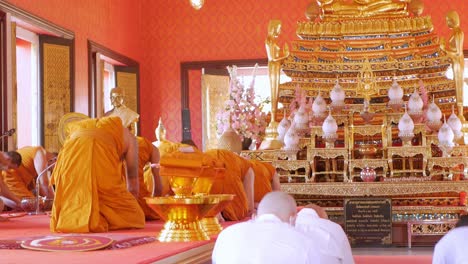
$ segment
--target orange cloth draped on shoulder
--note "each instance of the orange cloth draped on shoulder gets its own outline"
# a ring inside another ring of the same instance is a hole
[[[139,189],[139,193],[138,202],[143,211],[145,215],[146,219],[151,220],[159,219],[157,213],[152,210],[146,203],[144,197],[151,197],[151,193],[148,189],[145,183],[144,172],[144,168],[147,164],[151,162],[151,157],[153,150],[153,146],[151,142],[147,139],[142,137],[137,137],[138,151],[138,171]],[[149,168],[149,175],[151,178],[151,182],[153,181],[152,177],[153,177],[151,170]]]
[[[106,117],[99,119],[88,119],[70,124],[71,132],[58,156],[57,163],[53,172],[51,182],[55,185],[56,189],[50,224],[51,232],[72,232],[76,233],[89,232],[104,232],[111,230],[129,228],[143,228],[145,221],[144,214],[137,201],[127,189],[123,164],[124,151],[123,128],[122,123],[118,117]]]
[[[16,150],[21,156],[22,160],[21,165],[17,169],[13,169],[7,170],[2,172],[3,178],[6,185],[13,194],[20,198],[25,197],[34,197],[32,191],[34,188],[35,180],[38,176],[35,168],[34,161],[37,151],[43,151],[43,148],[39,146],[32,146],[28,147],[24,147]]]
[[[248,205],[247,196],[244,188],[243,181],[246,173],[251,166],[250,162],[230,151],[217,149],[218,150],[209,150],[204,153],[225,164],[226,169],[223,180],[214,181],[211,191],[212,194],[235,194],[233,201],[226,206],[222,213],[225,219],[235,221],[242,220],[248,216]]]
[[[275,172],[275,168],[271,164],[263,162],[256,160],[249,160],[252,164],[252,168],[255,174],[254,183],[254,202],[259,204],[264,195],[272,191],[272,179]]]

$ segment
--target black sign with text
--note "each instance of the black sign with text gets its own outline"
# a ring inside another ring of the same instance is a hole
[[[392,242],[392,206],[391,199],[385,198],[355,198],[351,199],[345,199],[345,208],[344,212],[345,216],[345,231],[352,245],[390,245]]]

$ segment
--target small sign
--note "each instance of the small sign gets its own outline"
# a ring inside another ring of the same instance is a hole
[[[392,206],[391,199],[385,198],[354,198],[352,199],[345,199],[345,208],[344,212],[345,216],[345,231],[352,245],[392,245]]]

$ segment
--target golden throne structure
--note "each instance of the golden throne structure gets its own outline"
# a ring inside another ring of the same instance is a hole
[[[287,110],[295,100],[295,91],[299,86],[309,99],[322,95],[328,104],[332,103],[330,93],[338,81],[345,93],[344,107],[331,111],[338,124],[338,137],[344,144],[324,144],[319,123],[312,124],[306,138],[300,141],[304,143],[295,155],[281,149],[259,150],[240,153],[244,156],[261,159],[278,167],[287,167],[288,159],[277,159],[287,154],[292,157],[291,164],[300,160],[310,163],[310,176],[305,176],[304,182],[282,182],[282,189],[295,196],[299,204],[316,203],[326,208],[332,219],[338,222],[343,221],[343,199],[351,197],[383,197],[392,198],[393,213],[394,243],[405,245],[406,222],[414,220],[435,219],[456,219],[461,212],[467,212],[466,193],[468,189],[468,149],[461,138],[448,147],[442,146],[438,139],[437,130],[429,129],[425,120],[425,109],[411,116],[414,123],[413,136],[400,138],[398,128],[399,121],[405,113],[403,103],[409,101],[414,90],[422,98],[433,98],[442,113],[449,117],[451,106],[456,106],[454,114],[462,124],[461,132],[466,134],[468,125],[463,117],[462,94],[459,70],[461,63],[456,55],[460,53],[460,43],[458,14],[448,13],[449,26],[453,32],[447,48],[444,40],[434,33],[431,16],[422,16],[423,4],[421,0],[384,0],[366,1],[316,0],[309,5],[306,12],[308,20],[297,23],[297,39],[291,40],[287,56],[281,60],[281,70],[291,78],[290,82],[279,84],[277,99]],[[394,105],[389,100],[389,91],[393,82],[397,82],[402,91],[402,102]],[[377,176],[374,182],[361,182],[362,170],[375,170]],[[457,72],[453,80],[446,77],[446,72],[451,66]],[[276,122],[284,117],[277,115]],[[307,155],[299,155],[306,150]]]

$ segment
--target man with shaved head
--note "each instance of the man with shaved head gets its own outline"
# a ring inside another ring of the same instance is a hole
[[[215,245],[212,257],[213,263],[221,264],[228,263],[295,263],[299,264],[304,263],[340,263],[329,259],[317,250],[319,241],[315,241],[296,230],[293,226],[296,215],[296,201],[289,195],[282,192],[269,192],[260,202],[257,211],[257,216],[249,221],[233,225],[222,231],[218,237]]]

